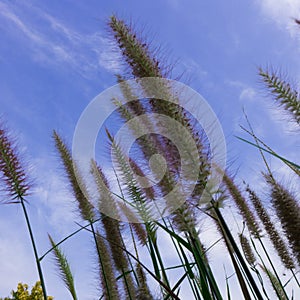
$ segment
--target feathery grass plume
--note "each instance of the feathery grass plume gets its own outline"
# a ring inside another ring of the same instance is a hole
[[[139,150],[144,157],[145,160],[149,159],[153,154],[159,151],[162,153],[162,150],[160,151],[161,145],[159,140],[158,135],[151,133],[155,131],[153,125],[153,120],[149,119],[145,110],[142,104],[138,101],[130,101],[124,104],[120,100],[116,99],[112,99],[113,104],[115,104],[121,117],[126,123],[134,136],[138,136],[138,139],[136,141],[139,146]],[[122,93],[126,100],[135,99],[133,95],[131,88],[128,83],[119,76],[118,80],[120,84]],[[137,123],[135,122],[129,122],[135,117],[139,116],[142,115],[142,118],[139,118]],[[150,132],[147,134],[140,136],[141,129],[144,132]]]
[[[98,248],[99,252],[100,252],[101,258],[97,257],[99,258],[99,267],[101,270],[100,274],[100,278],[102,290],[101,289],[102,294],[100,298],[100,299],[111,300],[117,300],[121,299],[118,288],[118,285],[115,277],[112,259],[109,253],[110,253],[106,244],[104,240],[100,234],[97,234],[96,236]]]
[[[239,233],[239,237],[243,252],[244,252],[245,257],[247,261],[251,266],[255,266],[256,262],[256,259],[251,247],[251,246],[247,238],[241,233],[240,235]]]
[[[131,70],[132,74],[135,78],[152,77],[157,77],[162,78],[167,76],[160,64],[159,60],[152,54],[148,43],[143,38],[138,36],[137,34],[131,26],[127,24],[122,20],[113,15],[110,19],[109,24],[108,24],[117,43],[121,51],[124,58]],[[169,112],[169,107],[172,103],[163,103],[164,101],[159,101],[160,105],[152,105],[152,108],[160,107],[160,112],[163,112],[162,108],[165,107]],[[166,96],[170,93],[167,88],[158,83],[159,86],[157,86],[162,92],[165,91]],[[175,115],[178,115],[178,108],[176,107],[175,111]],[[162,97],[164,99],[168,99],[171,97]],[[147,89],[150,87],[142,87]],[[150,102],[155,100],[154,98]],[[126,97],[126,89],[125,92]]]
[[[276,72],[269,72],[268,70],[264,71],[261,67],[259,70],[259,74],[266,85],[274,96],[275,97],[275,101],[287,111],[288,111],[296,123],[300,126],[300,101],[299,96],[297,91],[291,87],[290,83],[287,82],[281,79]]]
[[[135,209],[138,213],[138,215],[144,223],[150,222],[152,219],[152,215],[151,208],[147,202],[140,189],[136,181],[130,166],[120,146],[116,142],[107,129],[107,133],[110,143],[114,157],[118,165],[118,167],[122,177],[122,180],[129,195],[131,200],[132,200],[131,204]]]
[[[139,263],[137,263],[136,267],[136,271],[138,279],[137,298],[137,300],[152,300],[154,299],[151,293],[147,283],[147,279],[143,269]]]
[[[151,77],[157,77],[162,78],[167,76],[162,70],[159,60],[152,54],[148,43],[141,37],[139,37],[132,27],[116,17],[117,16],[112,16],[108,24],[125,60],[130,68],[133,76],[136,78]],[[170,107],[171,103],[164,103],[160,101],[158,102],[162,105],[152,105],[152,107],[160,107],[160,112],[163,112],[163,107],[169,111],[168,104]],[[166,89],[159,84],[161,91],[167,91]],[[175,111],[176,115],[178,114],[178,110],[176,107]],[[161,99],[169,99],[169,97],[164,97]],[[153,99],[149,101],[156,101]],[[166,95],[170,93],[167,92]]]
[[[123,207],[129,208],[129,204],[132,209],[130,210],[126,209],[125,212],[128,213],[128,211],[132,212],[136,212],[136,216],[139,220],[137,221],[145,223],[145,225],[149,243],[149,250],[153,264],[157,268],[160,264],[160,269],[163,277],[164,283],[169,287],[168,279],[165,270],[159,249],[158,248],[156,237],[156,230],[157,226],[152,220],[152,208],[147,201],[144,196],[141,190],[136,181],[128,161],[126,159],[120,146],[115,142],[113,138],[107,130],[107,134],[111,143],[112,151],[114,155],[120,171],[122,177],[121,178],[129,195],[131,202],[125,206],[126,202],[125,201]],[[160,272],[158,268],[155,269],[155,271],[157,278],[160,278]]]
[[[132,167],[133,172],[138,175],[137,180],[138,185],[141,186],[141,190],[145,196],[146,199],[150,201],[151,200],[155,200],[155,191],[153,187],[150,183],[149,179],[147,178],[145,173],[142,169],[136,162],[136,161],[131,158],[129,158],[129,162],[131,167]]]
[[[75,300],[79,299],[77,297],[75,288],[73,275],[70,266],[66,257],[59,247],[57,247],[54,241],[50,235],[48,233],[48,237],[53,248],[55,259],[59,272],[59,274],[65,284],[65,285],[71,294],[73,299]]]
[[[184,202],[183,204],[172,213],[172,222],[173,220],[175,226],[179,232],[184,233],[184,232],[193,233],[194,238],[198,237],[198,233],[194,231],[196,227],[197,229],[197,220],[195,212],[192,208],[192,207],[187,204],[189,203]]]
[[[101,219],[106,236],[111,252],[114,263],[118,271],[122,272],[123,276],[124,284],[129,297],[134,297],[135,293],[134,285],[132,277],[132,272],[128,273],[130,266],[128,258],[124,251],[122,249],[125,245],[123,238],[121,234],[121,230],[119,221],[106,215],[101,212],[104,206],[111,209],[117,213],[117,208],[114,200],[109,190],[109,185],[107,179],[104,174],[101,168],[97,165],[94,159],[91,164],[91,170],[94,176],[97,186],[100,198],[99,199],[99,207]]]
[[[71,153],[69,149],[62,139],[55,130],[53,136],[55,143],[56,148],[58,151],[67,177],[71,186],[73,194],[78,203],[78,205],[81,215],[84,220],[91,221],[94,219],[94,208],[86,196],[88,194],[83,180],[80,175],[72,159]],[[82,189],[85,189],[85,193],[83,193]],[[77,182],[80,180],[82,182]]]
[[[131,202],[129,203],[124,202],[124,205],[119,205],[120,208],[132,224],[133,229],[137,235],[140,241],[145,244],[145,240],[144,229],[140,223],[141,222],[145,223],[146,233],[151,242],[156,243],[156,224],[152,220],[152,212],[150,207],[135,179],[133,173],[129,164],[125,157],[121,148],[114,140],[114,139],[107,130],[108,136],[111,144],[112,150],[119,168],[121,174],[121,178],[129,195]],[[137,222],[132,223],[136,218]]]
[[[120,86],[121,91],[125,99],[129,101],[126,103],[129,110],[129,112],[133,113],[131,114],[131,118],[133,114],[134,116],[143,115],[146,111],[141,102],[137,100],[133,101],[131,101],[129,100],[137,99],[137,97],[134,93],[131,87],[125,79],[121,75],[117,75],[117,81]],[[126,119],[127,119],[126,115],[125,118]]]
[[[292,269],[296,267],[293,260],[284,241],[279,234],[271,220],[269,215],[258,196],[256,194],[248,185],[246,191],[248,192],[250,200],[252,202],[258,216],[263,224],[266,231],[275,249],[283,264],[287,269]]]
[[[113,281],[111,284],[109,277],[113,278],[114,274],[112,265],[111,258],[107,259],[107,251],[105,243],[100,243],[103,242],[100,237],[98,240],[97,236],[96,231],[93,225],[93,221],[95,218],[93,205],[89,201],[86,196],[88,194],[85,186],[83,181],[78,173],[78,171],[72,159],[70,151],[59,135],[54,131],[53,135],[55,142],[56,147],[60,155],[65,171],[70,183],[75,199],[77,200],[80,213],[83,219],[90,222],[91,229],[94,239],[99,261],[101,268],[100,274],[104,292],[105,299],[119,299],[117,298],[111,298],[111,294],[113,295],[115,293],[115,289],[110,287],[113,285]],[[85,193],[84,193],[82,189],[85,189]],[[107,270],[109,271],[107,275]],[[77,181],[81,180],[81,182]]]
[[[132,74],[136,77],[142,78],[143,77],[163,77],[163,72],[159,61],[154,57],[149,48],[147,44],[134,33],[133,29],[122,20],[113,15],[110,19],[109,24],[108,24],[117,43],[122,52],[123,56],[128,64],[132,70]]]
[[[125,24],[124,21],[118,19],[112,15],[109,25],[112,31],[125,60],[128,64],[134,77],[136,78],[147,77],[165,77],[162,72],[155,57],[151,56],[149,48],[146,41],[136,35],[132,27]],[[159,90],[160,94],[164,96],[159,99],[149,99],[152,114],[153,113],[165,114],[178,122],[178,126],[184,126],[193,138],[192,142],[187,135],[180,136],[181,143],[187,150],[186,152],[190,154],[190,158],[195,156],[190,153],[190,147],[191,142],[196,144],[198,150],[197,157],[204,157],[203,152],[203,145],[200,141],[197,131],[193,128],[187,115],[183,108],[175,103],[179,103],[172,94],[170,87],[163,83],[157,82],[154,86],[142,85],[142,89],[151,94],[151,89]],[[159,188],[165,196],[174,188],[176,182],[175,178],[179,175],[180,164],[184,159],[180,159],[176,147],[161,135],[158,140],[153,143],[157,151],[163,153],[167,159],[167,169],[165,175],[159,184]],[[170,202],[170,209],[173,213],[175,222],[179,225],[180,230],[186,230],[189,226],[194,226],[193,221],[196,219],[192,217],[193,213],[192,209],[186,203],[183,208],[174,210]],[[192,197],[197,198],[202,193],[206,180],[208,172],[203,172],[203,170],[208,170],[206,160],[204,165],[198,166],[198,162],[193,163],[190,170],[200,170],[198,177],[198,181]],[[172,129],[178,137],[177,128],[167,128],[168,131]],[[159,124],[153,124],[155,126],[164,127]],[[142,148],[150,144],[146,143]],[[169,100],[173,99],[174,103]]]
[[[111,217],[116,220],[120,219],[117,206],[116,201],[113,196],[107,179],[103,172],[102,168],[97,164],[95,160],[91,160],[91,172],[96,183],[98,192],[100,197],[99,198],[98,207],[100,212],[109,212]]]
[[[255,216],[251,210],[246,200],[236,185],[231,177],[225,172],[223,177],[223,181],[228,191],[235,203],[247,226],[251,233],[255,237],[259,237],[261,231]]]
[[[11,198],[11,200],[15,200],[19,201],[23,197],[27,196],[31,185],[24,169],[18,155],[16,142],[9,135],[7,130],[0,123],[0,178],[4,183],[4,190]]]
[[[163,78],[167,76],[161,70],[158,60],[152,55],[147,42],[141,37],[139,37],[132,27],[128,25],[122,20],[118,19],[116,16],[112,16],[109,23],[109,26],[126,62],[129,66],[133,75],[135,78],[150,77],[158,77]],[[176,100],[172,94],[168,86],[158,81],[152,88],[159,90],[162,95],[165,95],[159,99],[150,99],[149,102],[151,106],[151,112],[155,112],[169,116],[175,120],[176,120],[191,132],[196,139],[197,133],[193,129],[187,116],[182,107],[178,106]],[[173,167],[178,166],[178,160],[174,154],[168,156],[173,159],[172,163]],[[168,147],[164,141],[161,146],[165,146],[161,149],[168,148],[167,151],[162,151],[169,154],[173,147]],[[124,94],[128,96],[128,89],[124,89]],[[149,90],[149,85],[141,87],[144,89]],[[174,99],[175,103],[169,102],[170,98]],[[168,101],[160,100],[162,99],[166,99]]]
[[[266,181],[270,187],[271,191],[270,195],[273,206],[280,221],[285,234],[289,242],[292,251],[299,265],[300,265],[300,241],[299,237],[300,231],[300,208],[299,204],[293,195],[281,184],[277,182],[274,178],[272,174],[264,174]]]
[[[163,152],[161,149],[161,143],[159,139],[158,135],[151,133],[155,132],[154,125],[154,120],[149,118],[147,114],[147,108],[143,106],[140,100],[128,101],[129,100],[138,98],[134,93],[134,91],[127,81],[118,74],[118,82],[120,86],[124,99],[127,101],[125,105],[117,99],[112,100],[117,107],[121,117],[128,125],[133,134],[139,136],[137,142],[143,154],[145,159],[149,159],[152,155],[158,151]],[[132,122],[127,122],[138,116],[142,116],[139,120],[137,125]],[[140,136],[140,135],[142,125],[144,132],[150,132],[146,135]]]
[[[141,245],[143,245],[143,246],[147,244],[147,236],[150,232],[146,232],[144,224],[140,223],[140,221],[136,215],[136,213],[131,210],[129,205],[125,203],[119,203],[119,207],[121,211],[127,219],[129,223],[130,222],[131,222],[130,226],[131,226],[137,238]],[[156,236],[156,228],[153,228],[153,230],[151,230],[153,238],[154,237]]]
[[[145,160],[149,160],[152,155],[158,153],[161,155],[165,155],[166,153],[165,146],[167,142],[163,136],[153,133],[153,132],[157,131],[156,125],[156,120],[148,118],[147,113],[151,112],[148,107],[143,107],[143,104],[139,101],[135,101],[127,103],[126,106],[114,99],[114,104],[118,107],[121,116],[126,122],[137,116],[142,115],[143,118],[139,118],[139,121],[137,125],[134,125],[134,123],[128,123],[132,132],[138,136],[137,142],[143,155]],[[169,180],[172,176],[168,170],[171,166],[169,161],[167,161],[168,165],[166,172],[166,174],[159,184],[156,188],[158,194],[160,189],[163,189],[166,194],[168,190],[172,189],[172,185]],[[124,81],[119,75],[118,79],[121,84],[121,88],[123,95],[127,100],[132,99],[134,92],[126,81]],[[150,132],[146,135],[140,136],[139,132],[141,132],[141,126],[143,126],[145,132]],[[144,103],[145,106],[149,105],[149,103]],[[169,146],[169,153],[171,148]],[[171,158],[170,154],[168,158]],[[177,163],[179,160],[178,156]],[[154,176],[156,175],[154,171]]]
[[[31,242],[33,248],[35,260],[41,284],[44,298],[47,299],[47,295],[46,291],[45,282],[41,266],[38,255],[37,248],[31,225],[27,211],[24,197],[28,195],[28,193],[30,186],[26,173],[22,166],[17,153],[16,144],[9,136],[6,129],[0,126],[0,179],[4,180],[5,190],[12,199],[6,203],[19,203],[21,204],[29,233]]]

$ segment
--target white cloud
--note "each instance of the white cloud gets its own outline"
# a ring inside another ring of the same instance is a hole
[[[240,94],[239,98],[241,99],[239,100],[252,100],[254,99],[256,95],[256,91],[252,88],[250,87],[246,87],[248,88],[244,88]]]
[[[54,64],[59,67],[70,67],[84,77],[89,78],[93,77],[100,68],[104,68],[108,71],[114,73],[121,72],[120,56],[116,51],[112,51],[112,47],[107,38],[102,37],[100,32],[88,34],[83,34],[71,28],[59,20],[39,9],[31,6],[30,10],[20,5],[16,6],[0,3],[0,17],[2,16],[2,22],[6,22],[5,26],[10,35],[16,39],[25,38],[27,42],[23,44],[31,50],[33,59],[43,64],[52,65]],[[39,22],[32,21],[38,16]]]
[[[293,18],[300,18],[300,0],[261,0],[257,2],[261,7],[263,13],[267,16],[271,18],[280,26],[288,30],[294,36],[296,32],[299,32],[299,29],[293,21]]]

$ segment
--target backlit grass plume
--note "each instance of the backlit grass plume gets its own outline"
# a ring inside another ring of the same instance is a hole
[[[275,180],[271,174],[266,174],[265,178],[267,182],[270,187],[270,192],[271,200],[286,236],[290,244],[290,246],[296,259],[297,259],[298,265],[300,265],[300,241],[299,237],[300,229],[300,208],[299,204],[292,193],[291,193],[281,184]]]
[[[247,226],[250,231],[254,236],[258,237],[260,233],[260,229],[258,225],[258,223],[255,216],[251,210],[246,200],[236,185],[233,180],[229,175],[225,173],[223,179],[223,181],[226,186],[229,193],[231,197],[234,201]]]
[[[12,202],[21,204],[29,234],[34,253],[35,260],[42,288],[44,299],[47,299],[47,295],[46,290],[45,283],[41,266],[38,255],[36,244],[31,225],[25,204],[25,196],[27,196],[30,188],[29,180],[19,158],[16,144],[9,135],[6,129],[2,126],[0,129],[0,177],[4,184],[4,189],[10,197],[10,201],[5,201],[12,204]]]
[[[259,70],[259,74],[266,85],[274,96],[276,103],[283,107],[287,111],[288,111],[296,123],[300,126],[300,102],[299,95],[297,91],[291,87],[290,83],[283,80],[274,72],[265,71],[260,68]]]
[[[263,224],[266,231],[270,239],[282,262],[287,269],[291,269],[295,268],[295,266],[292,258],[289,253],[288,249],[286,246],[285,242],[282,238],[278,232],[263,204],[259,198],[253,190],[251,190],[249,186],[246,189],[249,195],[250,200],[251,200],[256,211],[258,216]]]
[[[98,232],[97,237],[97,251],[99,251],[101,255],[98,257],[99,261],[100,274],[101,290],[101,295],[100,299],[109,300],[117,300],[122,299],[120,296],[118,287],[116,279],[114,272],[113,263],[109,250],[102,236]]]
[[[54,131],[53,136],[55,143],[56,149],[58,150],[66,175],[68,179],[74,196],[77,201],[80,212],[83,219],[90,221],[92,221],[94,217],[94,213],[92,204],[89,201],[86,196],[88,191],[84,194],[82,190],[86,187],[79,173],[78,175],[78,170],[75,169],[71,153],[67,146],[64,142],[62,138],[60,137],[56,131]],[[81,181],[79,185],[79,180]]]
[[[20,201],[20,199],[28,195],[29,190],[31,186],[27,175],[25,169],[24,169],[19,157],[15,141],[11,138],[6,129],[5,129],[0,124],[0,171],[1,181],[3,181],[4,189],[12,200]]]
[[[107,180],[101,168],[97,165],[95,161],[92,161],[91,165],[91,169],[98,189],[99,195],[99,204],[100,216],[103,227],[106,234],[106,238],[109,246],[113,261],[116,268],[121,273],[124,284],[124,288],[129,298],[134,298],[135,292],[133,280],[131,271],[130,262],[126,253],[122,250],[125,246],[125,244],[121,232],[121,226],[120,222],[116,219],[106,215],[101,212],[104,207],[105,206],[116,212],[117,208],[115,202],[109,189],[110,188]]]
[[[109,26],[112,31],[114,38],[122,52],[123,56],[130,67],[131,67],[134,77],[163,77],[163,72],[160,63],[154,56],[151,52],[147,44],[134,33],[131,27],[122,20],[117,18],[115,15],[110,18]]]
[[[238,235],[240,236],[239,237],[243,252],[247,261],[251,266],[255,266],[256,262],[256,259],[251,247],[251,246],[247,237],[242,233]]]

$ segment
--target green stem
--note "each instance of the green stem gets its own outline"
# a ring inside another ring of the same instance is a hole
[[[211,202],[216,214],[225,232],[232,247],[235,252],[240,263],[254,291],[256,296],[259,300],[263,300],[263,298],[255,282],[253,277],[248,268],[247,265],[244,260],[242,255],[239,250],[229,229],[223,217],[218,208],[215,204],[215,202],[212,198]]]
[[[192,252],[196,263],[200,272],[200,276],[202,276],[202,294],[204,294],[208,296],[210,294],[209,289],[207,282],[207,279],[211,288],[212,294],[214,295],[213,298],[210,295],[210,299],[215,299],[221,300],[223,299],[212,275],[211,271],[209,267],[205,261],[204,261],[202,248],[199,239],[194,237],[196,236],[193,234],[189,233],[188,239],[189,239],[193,249]]]
[[[122,275],[124,279],[124,281],[128,294],[129,300],[133,300],[130,289],[128,281],[126,277],[127,275],[124,271],[123,267],[122,270]]]
[[[133,245],[136,257],[139,259],[139,256],[137,246],[134,235],[133,230],[131,224],[129,224],[130,233],[133,243]],[[126,257],[127,257],[131,268],[133,272],[134,277],[138,285],[139,285],[139,281],[135,270],[131,260],[127,253],[126,252]],[[123,238],[121,234],[120,236],[121,236],[122,245],[125,249],[125,243]]]
[[[34,237],[32,230],[27,212],[25,205],[24,200],[21,196],[20,199],[20,203],[21,203],[25,218],[29,233],[33,249],[37,267],[38,272],[41,284],[43,295],[45,300],[47,300],[47,295],[46,290],[45,283],[40,262],[38,255]]]
[[[300,284],[293,269],[291,269],[291,271],[296,282],[299,287],[300,287]]]
[[[156,253],[156,257],[158,258],[158,261],[160,265],[163,277],[163,279],[167,286],[170,288],[170,286],[167,275],[165,271],[165,268],[158,248],[157,243],[156,241],[152,241],[155,253]]]
[[[90,226],[91,223],[94,223],[99,221],[100,219],[100,218],[98,219],[93,221],[84,226],[79,225],[76,221],[75,224],[80,226],[81,227],[77,230],[73,232],[64,238],[53,247],[52,247],[42,255],[39,259],[39,261],[41,261],[55,248],[66,241],[67,240],[78,233],[79,232],[86,228]]]
[[[236,273],[241,289],[245,299],[250,300],[251,300],[251,298],[248,290],[246,284],[239,266],[234,255],[234,252],[231,246],[227,236],[222,226],[221,227],[221,231],[226,245],[230,256]]]
[[[116,246],[120,248],[129,255],[132,259],[138,263],[148,272],[151,277],[155,280],[176,300],[180,300],[180,299],[170,288],[155,275],[152,271],[139,260],[125,248],[124,248],[118,244],[114,243]],[[108,240],[107,239],[106,237],[102,236],[98,233],[96,233],[104,239]],[[84,229],[88,231],[92,231],[85,227]]]
[[[175,239],[171,234],[170,237],[180,260],[185,270],[188,274],[187,278],[189,282],[191,288],[196,299],[200,299],[200,295],[198,290],[199,288],[195,281],[195,277],[192,270],[187,257],[180,243],[176,244]],[[169,225],[172,231],[173,230],[174,232],[174,229],[171,222],[169,220]],[[167,226],[166,221],[163,219],[162,219],[164,223],[165,226]]]
[[[262,247],[269,262],[277,279],[280,286],[287,299],[288,299],[288,295],[287,295],[283,285],[278,274],[274,265],[272,262],[272,261],[261,239],[262,238],[258,238],[259,241]]]

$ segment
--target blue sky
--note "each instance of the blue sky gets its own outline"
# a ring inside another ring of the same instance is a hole
[[[279,68],[295,82],[300,80],[299,64],[300,31],[292,21],[292,17],[300,17],[300,2],[296,0],[248,0],[208,1],[204,0],[128,1],[30,1],[10,1],[0,0],[0,74],[1,108],[0,113],[18,138],[26,159],[30,162],[32,176],[37,178],[34,192],[29,208],[41,254],[48,248],[47,231],[58,240],[74,228],[74,206],[65,184],[51,138],[52,130],[56,129],[71,143],[73,132],[77,121],[87,104],[98,94],[115,83],[114,75],[123,69],[120,59],[109,38],[106,21],[113,12],[126,20],[130,20],[152,37],[153,45],[163,45],[164,57],[171,57],[170,62],[176,62],[173,73],[175,79],[183,73],[180,80],[188,84],[205,97],[218,116],[224,131],[228,148],[228,158],[239,171],[239,177],[257,184],[257,172],[261,167],[256,151],[236,140],[233,135],[242,135],[238,124],[245,124],[242,109],[245,109],[258,135],[282,154],[297,162],[299,149],[299,137],[293,125],[283,121],[284,115],[273,107],[257,76],[257,67],[271,65]],[[6,296],[19,280],[32,284],[37,278],[22,214],[19,207],[5,204],[0,211],[0,296]],[[94,285],[93,272],[89,272],[88,263],[78,259],[78,254],[73,250],[67,251],[74,266],[76,282],[80,299],[94,299],[89,287]],[[47,282],[49,293],[59,299],[67,298],[63,285],[56,276],[51,259],[47,259],[43,265],[47,273]],[[66,250],[75,245],[79,253],[92,257],[87,247],[89,240],[82,236],[83,244],[78,240],[66,245]],[[274,169],[287,180],[292,176],[276,160],[268,159]]]

